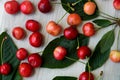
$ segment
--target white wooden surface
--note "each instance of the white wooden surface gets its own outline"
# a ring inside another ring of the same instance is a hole
[[[18,48],[22,47],[26,48],[29,52],[33,53],[34,52],[38,52],[43,50],[44,48],[48,43],[50,41],[56,37],[53,37],[51,36],[47,33],[46,32],[45,27],[48,22],[48,21],[52,20],[57,21],[62,17],[65,12],[61,6],[62,5],[52,5],[53,7],[53,11],[50,13],[46,14],[42,14],[42,13],[38,11],[37,6],[37,4],[39,0],[31,0],[35,6],[36,10],[32,15],[25,15],[20,12],[18,14],[14,15],[10,15],[5,12],[4,7],[4,3],[9,0],[0,0],[0,33],[5,30],[10,34],[16,44]],[[19,41],[13,38],[11,32],[14,27],[19,26],[23,27],[25,30],[25,21],[29,19],[34,19],[40,22],[42,26],[42,29],[40,31],[45,37],[45,43],[42,47],[38,48],[31,47],[29,44],[28,39],[28,38],[31,33],[31,32],[27,31],[27,37],[23,40],[21,40]],[[80,73],[84,71],[84,65],[78,62],[76,62],[76,63],[66,68],[62,69],[55,69],[39,68],[35,69],[35,72],[33,76],[29,78],[24,78],[24,80],[51,80],[56,76],[72,76],[79,77]],[[112,62],[109,59],[102,67],[98,69],[93,72],[95,76],[99,75],[100,71],[104,71],[103,80],[120,80],[120,63],[117,64]],[[100,10],[113,16],[120,17],[120,12],[114,9],[112,4],[113,0],[94,0],[96,1],[98,6]],[[99,41],[103,34],[107,32],[111,28],[107,28],[99,31],[95,36],[91,37],[89,45],[89,47],[93,50],[97,43]],[[61,24],[63,28],[68,27],[67,22],[66,24],[66,20],[67,14],[62,21],[59,23]],[[112,48],[112,49],[116,49],[116,42],[115,42]],[[81,27],[79,25],[78,29],[80,30]],[[24,0],[19,0],[17,1],[21,2]],[[57,0],[57,2],[60,2],[60,0]],[[117,29],[116,32],[117,34]]]

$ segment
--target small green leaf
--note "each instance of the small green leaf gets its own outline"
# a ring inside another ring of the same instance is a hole
[[[76,50],[78,46],[78,41],[81,47],[83,45],[88,45],[89,39],[89,38],[81,34],[80,34],[77,39],[73,40],[68,40],[63,36],[62,36],[59,38],[57,38],[51,41],[44,50],[43,52],[42,59],[43,57],[43,62],[42,67],[49,68],[63,68],[69,66],[75,62],[77,61],[73,61],[66,58],[60,61],[59,61],[55,59],[54,60],[53,53],[54,49],[58,46],[62,46],[66,48],[67,50],[67,55],[65,56],[78,60],[78,58],[76,54],[76,51],[78,50]]]
[[[11,73],[9,75],[3,76],[5,75],[0,75],[0,80],[21,80],[21,77],[18,72],[18,66],[20,62],[16,57],[16,54],[17,48],[10,37],[6,32],[3,32],[0,36],[0,64],[5,63],[6,62],[11,64],[12,68]]]
[[[88,62],[90,66],[91,70],[94,70],[100,67],[106,62],[109,57],[110,50],[113,44],[115,37],[114,30],[110,30],[112,31],[107,32],[98,43],[94,51],[92,56],[90,58]],[[89,70],[87,65],[86,67],[86,71],[88,71]]]
[[[95,13],[93,15],[88,15],[84,13],[84,11],[83,11],[83,7],[85,3],[88,2],[88,0],[81,0],[80,2],[75,5],[75,6],[72,6],[73,3],[77,2],[78,0],[61,0],[62,5],[63,9],[65,9],[66,11],[70,13],[76,13],[80,15],[83,20],[90,20],[90,19],[96,18],[99,15],[99,12],[98,12],[98,7],[96,9]],[[91,0],[91,1],[96,2],[94,0]],[[74,11],[72,9],[74,9]],[[69,7],[69,6],[71,6]],[[72,7],[70,8],[70,7]],[[73,8],[71,9],[71,8]],[[97,5],[97,4],[96,5]]]
[[[64,76],[57,76],[52,80],[77,80],[77,78],[76,77]]]
[[[107,27],[111,25],[113,23],[111,21],[104,19],[97,19],[93,21],[95,24],[99,26],[105,28],[103,27]]]

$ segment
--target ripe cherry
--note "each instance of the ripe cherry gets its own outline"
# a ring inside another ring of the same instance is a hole
[[[67,52],[66,48],[65,48],[61,46],[58,46],[54,49],[53,54],[55,59],[58,60],[63,60],[65,57],[67,53]]]
[[[41,26],[42,25],[38,24],[40,23],[35,20],[27,20],[26,23],[26,29],[30,31],[35,32],[39,31]]]
[[[13,37],[17,39],[17,40],[21,40],[21,39],[25,38],[26,34],[24,29],[21,27],[15,27],[12,31],[12,33]]]
[[[81,75],[80,73],[79,80],[94,80],[94,75],[92,73],[86,72],[83,72]]]
[[[51,11],[52,7],[49,1],[50,0],[40,0],[39,4],[38,2],[38,7],[39,11],[41,11],[43,13],[47,13]]]
[[[69,27],[64,29],[64,36],[65,38],[70,40],[74,39],[78,36],[78,32],[76,28],[72,26]]]
[[[62,29],[62,27],[58,24],[53,21],[51,21],[47,24],[46,29],[46,31],[53,36],[55,36],[59,35]]]
[[[4,75],[8,75],[11,71],[11,65],[9,63],[5,63],[1,65],[0,69],[0,73]]]
[[[17,1],[7,1],[4,6],[6,12],[10,14],[16,14],[19,10],[20,9],[19,4]]]
[[[114,0],[113,3],[113,5],[116,10],[120,10],[120,0]]]
[[[84,35],[89,37],[94,35],[96,31],[95,32],[95,28],[94,25],[90,22],[86,23],[83,25],[83,26],[82,30]]]
[[[37,68],[35,67],[40,67],[42,63],[42,59],[40,55],[37,53],[33,53],[28,56],[28,61],[31,65],[32,67]]]
[[[19,72],[22,77],[30,77],[32,75],[33,71],[33,69],[31,65],[25,62],[24,62],[20,64],[19,67]]]
[[[17,59],[21,60],[25,60],[23,59],[27,58],[28,54],[27,50],[25,48],[21,48],[17,50],[16,55]]]
[[[93,15],[95,12],[96,8],[96,4],[94,2],[88,1],[90,2],[86,2],[84,5],[84,9],[83,9],[86,14],[89,15]]]
[[[120,52],[116,50],[112,50],[110,53],[110,60],[117,63],[120,62]]]
[[[40,47],[42,43],[43,38],[41,33],[37,32],[35,32],[31,34],[29,38],[29,43],[34,47]]]
[[[77,53],[77,54],[80,59],[85,59],[86,57],[90,57],[91,55],[91,51],[89,47],[85,46],[82,46],[78,48]]]
[[[80,16],[76,13],[74,13],[70,14],[67,18],[67,22],[69,25],[76,26],[80,25],[82,21]]]
[[[25,14],[29,14],[33,13],[34,9],[34,7],[32,3],[28,0],[25,0],[27,1],[23,1],[20,5],[20,9],[22,13],[23,12]]]

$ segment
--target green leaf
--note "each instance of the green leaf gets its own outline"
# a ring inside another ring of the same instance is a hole
[[[90,58],[88,62],[90,66],[90,69],[93,70],[94,70],[102,66],[107,60],[109,58],[109,54],[115,38],[114,30],[110,30],[112,31],[107,32],[98,43],[94,51],[92,56]],[[89,70],[87,65],[86,67],[86,71],[88,71]]]
[[[78,46],[78,41],[81,47],[83,45],[88,45],[89,39],[89,38],[81,34],[80,34],[77,39],[73,40],[68,40],[63,36],[62,36],[59,38],[57,38],[51,41],[44,50],[43,52],[42,59],[43,57],[43,62],[42,67],[49,68],[63,68],[69,66],[75,62],[77,61],[73,61],[66,58],[61,61],[59,61],[55,59],[54,60],[53,53],[54,49],[58,46],[62,46],[66,48],[68,53],[67,54],[66,56],[74,59],[78,60],[78,58],[76,54],[76,51],[78,50],[76,50]]]
[[[3,32],[0,36],[0,64],[5,63],[6,62],[11,64],[12,68],[11,73],[9,75],[3,76],[5,75],[0,75],[0,80],[21,80],[21,77],[18,72],[18,66],[20,62],[16,57],[16,54],[17,48],[10,37],[6,32]]]
[[[84,13],[83,8],[84,4],[89,1],[87,0],[82,0],[74,6],[70,5],[73,3],[77,2],[79,0],[61,0],[62,5],[63,9],[65,9],[67,12],[72,13],[76,13],[80,15],[83,20],[89,20],[95,18],[99,15],[98,8],[97,6],[95,13],[92,15],[88,15]],[[74,10],[74,11],[71,9],[70,9],[71,6]],[[90,0],[94,2],[96,1],[92,0]],[[70,7],[68,6],[69,4],[70,6]],[[96,3],[96,5],[97,5],[97,4]]]
[[[111,21],[104,19],[97,19],[93,21],[95,24],[99,26],[105,28],[103,27],[107,27],[111,25],[113,23]]]
[[[64,76],[57,76],[52,80],[77,80],[77,78],[76,77]]]

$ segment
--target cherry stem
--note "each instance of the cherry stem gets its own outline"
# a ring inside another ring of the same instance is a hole
[[[6,37],[4,37],[1,44],[1,62],[3,65],[3,56],[2,58],[3,54],[3,45],[4,41],[8,38]]]
[[[73,3],[72,2],[72,6],[74,6],[83,0],[79,0],[77,1]]]
[[[114,19],[110,17],[106,17],[102,15],[99,15],[102,17],[108,19],[115,21],[118,20],[114,18]]]
[[[67,11],[57,22],[57,24],[64,18],[67,13]]]
[[[83,64],[87,64],[85,62],[78,60],[65,56],[65,58],[66,58],[72,61],[77,61]]]
[[[77,45],[78,43],[77,49],[78,49],[80,45],[78,37],[77,38]]]

